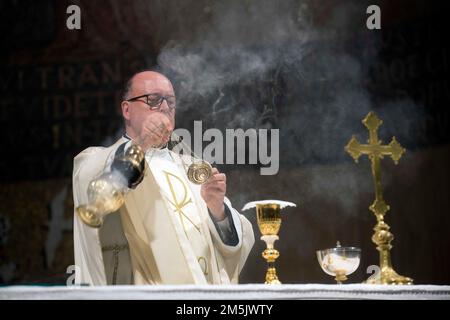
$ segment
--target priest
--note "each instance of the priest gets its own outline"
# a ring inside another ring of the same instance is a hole
[[[127,83],[121,107],[125,125],[125,134],[110,147],[89,147],[74,158],[73,185],[74,208],[88,202],[87,188],[90,182],[104,172],[119,167],[121,157],[132,144],[138,144],[145,153],[145,158],[140,165],[142,170],[127,177],[130,191],[126,194],[124,204],[116,212],[106,215],[101,228],[93,228],[83,223],[78,215],[74,213],[74,248],[76,269],[75,284],[103,285],[130,284],[227,284],[238,283],[238,278],[255,240],[251,223],[233,207],[226,196],[226,176],[215,168],[211,177],[202,185],[193,184],[188,179],[179,154],[172,152],[167,146],[175,124],[176,98],[170,79],[157,72],[145,71],[133,75]]]

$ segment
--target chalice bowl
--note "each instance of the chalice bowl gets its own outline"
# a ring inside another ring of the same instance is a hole
[[[265,284],[281,284],[276,273],[275,261],[279,256],[279,252],[274,247],[274,242],[279,239],[278,235],[281,224],[281,209],[282,209],[288,206],[296,206],[294,203],[276,200],[263,200],[261,201],[256,201],[248,203],[244,206],[243,210],[245,210],[256,207],[257,219],[257,224],[262,235],[261,238],[266,244],[266,248],[262,254],[263,258],[267,261],[268,267],[265,279]]]
[[[318,261],[323,271],[329,275],[334,276],[337,283],[342,285],[342,282],[347,280],[347,275],[349,275],[356,271],[360,263],[361,249],[354,247],[342,247],[338,241],[336,247],[317,251],[317,255]]]

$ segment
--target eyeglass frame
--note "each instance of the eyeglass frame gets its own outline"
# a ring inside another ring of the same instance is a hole
[[[163,102],[165,100],[170,110],[172,110],[176,109],[176,97],[172,95],[168,96],[164,96],[157,93],[150,93],[135,97],[126,100],[124,101],[131,102],[136,101],[140,101],[148,105],[151,111],[152,110],[156,110],[160,109]],[[149,102],[149,96],[153,96],[151,95],[156,96],[160,99],[160,102],[155,105],[151,105]],[[168,98],[174,98],[175,102],[172,107],[169,102]],[[138,100],[142,98],[146,98],[146,101]]]

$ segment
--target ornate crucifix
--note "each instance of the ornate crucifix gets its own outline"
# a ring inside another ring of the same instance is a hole
[[[377,223],[374,229],[375,233],[372,237],[372,241],[377,245],[377,249],[380,254],[380,272],[374,277],[368,278],[367,283],[380,284],[412,284],[413,279],[399,275],[394,270],[391,263],[390,251],[392,247],[390,243],[394,238],[393,234],[389,231],[390,227],[384,222],[384,216],[390,208],[383,199],[381,181],[381,174],[380,161],[385,156],[390,156],[394,161],[396,165],[405,151],[393,136],[391,143],[387,145],[382,145],[378,137],[377,131],[382,122],[372,111],[361,121],[369,131],[369,137],[368,144],[360,144],[354,135],[352,137],[345,149],[353,158],[357,164],[360,155],[367,155],[371,161],[371,167],[375,189],[375,200],[369,208],[375,215],[377,219]]]

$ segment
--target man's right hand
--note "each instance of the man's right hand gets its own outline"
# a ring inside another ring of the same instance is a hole
[[[164,113],[157,112],[150,117],[146,118],[142,123],[141,129],[139,134],[136,139],[136,143],[145,151],[152,147],[160,147],[166,144],[170,139],[171,134],[174,128],[170,120]]]

